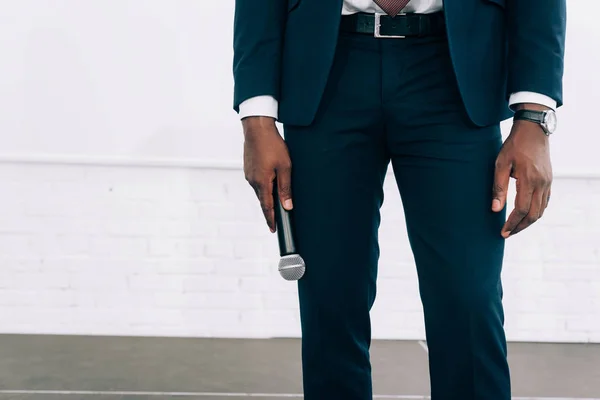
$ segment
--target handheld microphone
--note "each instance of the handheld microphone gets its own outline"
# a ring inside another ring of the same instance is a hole
[[[278,269],[281,275],[285,280],[292,281],[296,281],[302,278],[305,272],[305,263],[301,256],[297,252],[294,239],[293,228],[290,212],[284,208],[280,200],[276,182],[274,182],[273,189],[276,228],[277,232],[281,259],[280,258]]]

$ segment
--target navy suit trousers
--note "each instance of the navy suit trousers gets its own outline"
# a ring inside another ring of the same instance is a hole
[[[306,274],[298,283],[301,318],[304,395],[306,400],[370,400],[373,396],[369,351],[371,336],[370,311],[376,297],[377,266],[379,257],[378,230],[384,193],[382,187],[390,161],[403,203],[409,239],[416,263],[429,352],[432,400],[510,400],[510,384],[502,302],[501,272],[505,244],[500,232],[506,214],[491,211],[495,159],[502,145],[499,125],[479,127],[469,120],[459,93],[445,37],[401,39],[379,39],[365,35],[341,33],[333,66],[314,122],[309,126],[283,126],[293,165],[292,180],[297,247],[307,264]]]

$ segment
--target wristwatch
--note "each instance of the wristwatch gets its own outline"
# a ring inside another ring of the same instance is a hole
[[[557,121],[556,112],[553,110],[547,110],[543,111],[531,110],[522,109],[515,112],[513,121],[521,120],[525,120],[533,122],[539,124],[543,130],[546,135],[548,136],[555,132],[557,125]]]

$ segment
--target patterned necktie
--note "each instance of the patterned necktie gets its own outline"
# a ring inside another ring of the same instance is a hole
[[[404,9],[411,0],[374,0],[375,3],[387,14],[394,17]]]

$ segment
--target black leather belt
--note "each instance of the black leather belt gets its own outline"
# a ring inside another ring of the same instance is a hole
[[[385,14],[375,14],[359,13],[342,16],[340,28],[342,31],[362,34],[366,34],[381,38],[400,38],[417,37],[441,35],[445,34],[445,21],[443,12],[428,14],[400,14],[393,18]]]

